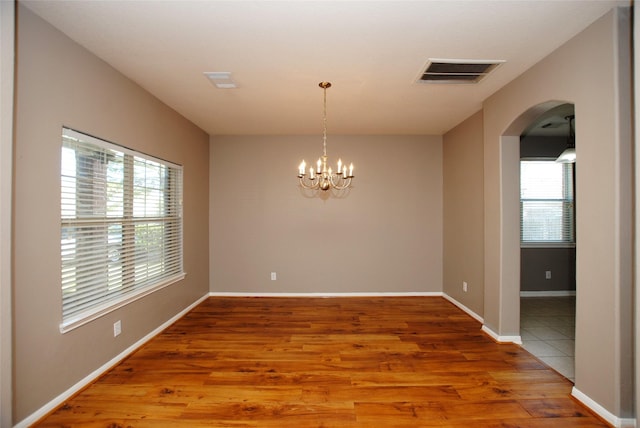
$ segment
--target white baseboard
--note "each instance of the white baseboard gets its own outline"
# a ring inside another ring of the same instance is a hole
[[[521,336],[517,335],[518,336],[502,336],[496,333],[484,324],[482,327],[482,331],[488,335],[494,340],[499,343],[512,343],[522,345],[522,341]]]
[[[553,291],[549,290],[545,291],[520,291],[520,297],[561,297],[576,296],[576,290],[557,290]]]
[[[206,294],[195,302],[158,327],[97,369],[32,414],[15,425],[14,428],[25,428],[32,425],[62,404],[67,400],[119,363],[144,344],[156,336],[210,296]]]
[[[599,404],[583,393],[574,386],[572,389],[571,395],[606,421],[613,426],[617,428],[636,428],[636,419],[630,418],[619,418],[611,413]]]
[[[335,297],[432,297],[443,296],[443,292],[355,292],[333,293],[271,293],[241,292],[210,292],[208,296],[215,297],[308,297],[312,298]]]
[[[480,322],[480,323],[484,324],[484,319],[466,306],[447,294],[443,292],[443,297],[465,312],[473,318]]]

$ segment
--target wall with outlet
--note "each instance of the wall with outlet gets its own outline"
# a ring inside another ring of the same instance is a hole
[[[316,161],[322,150],[321,136],[211,136],[211,203],[210,238],[211,258],[210,291],[216,292],[278,293],[421,292],[442,292],[442,138],[438,136],[350,136],[330,135],[328,142],[330,162],[335,163],[339,157],[355,164],[353,187],[345,192],[315,194],[300,188],[296,175],[298,165],[303,158],[308,163]]]
[[[14,331],[14,423],[20,421],[73,386],[196,301],[208,292],[208,135],[140,87],[31,12],[23,4],[18,4],[17,46],[14,187]],[[184,166],[184,253],[185,279],[142,298],[64,334],[58,329],[61,321],[60,257],[60,156],[62,125],[73,128]]]
[[[632,279],[633,219],[633,139],[630,135],[632,103],[629,76],[630,29],[629,8],[618,8],[605,15],[579,34],[484,101],[484,196],[485,326],[500,335],[508,336],[519,333],[519,298],[520,262],[518,169],[519,137],[526,126],[542,112],[563,101],[575,103],[577,160],[576,177],[576,233],[577,237],[576,266],[577,285],[575,351],[575,393],[587,398],[618,420],[633,416],[633,283]],[[547,270],[554,271],[545,266],[535,275],[544,278]],[[593,58],[608,58],[603,61],[593,61]]]
[[[547,291],[557,292],[562,291],[573,292],[576,290],[575,257],[575,248],[521,248],[521,276],[520,287],[521,291],[534,291],[538,292]]]
[[[575,247],[571,248],[557,248],[530,247],[521,249],[520,258],[521,263],[520,280],[520,290],[525,292],[529,291],[540,292],[575,292],[576,286],[576,261],[575,257],[576,253]],[[554,158],[566,148],[566,137],[535,136],[530,135],[520,138],[520,158]]]

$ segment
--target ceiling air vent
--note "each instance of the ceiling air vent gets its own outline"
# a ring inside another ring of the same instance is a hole
[[[478,83],[492,71],[505,61],[499,60],[463,60],[441,59],[429,59],[426,66],[416,82],[421,83]]]

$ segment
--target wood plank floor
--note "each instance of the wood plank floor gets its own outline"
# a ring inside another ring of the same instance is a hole
[[[497,344],[480,331],[481,325],[446,300],[438,297],[362,298],[224,298],[211,297],[38,424],[43,427],[297,427],[488,427],[608,427],[570,396],[572,384],[517,345]]]

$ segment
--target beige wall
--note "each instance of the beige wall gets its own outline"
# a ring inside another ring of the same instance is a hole
[[[637,170],[637,165],[640,165],[640,151],[638,147],[638,141],[640,141],[640,47],[635,42],[633,48],[634,70],[634,122],[635,136],[634,141],[635,145],[634,150],[634,166],[636,170],[635,177],[635,189],[634,194],[635,198],[634,241],[634,253],[635,257],[634,264],[634,277],[635,293],[633,302],[634,306],[635,322],[635,359],[635,389],[634,387],[635,397],[636,421],[638,420],[638,412],[640,412],[640,395],[639,391],[640,381],[640,317],[637,312],[640,307],[640,292],[638,292],[638,285],[640,282],[640,271],[637,266],[640,266],[640,250],[638,235],[638,231],[640,231],[640,174]],[[640,9],[634,6],[633,11],[633,20],[636,24],[633,27],[633,37],[635,41],[640,41]]]
[[[11,238],[12,210],[13,146],[13,111],[15,48],[15,2],[3,1],[0,4],[0,154],[0,426],[11,426],[12,420],[12,386],[13,382],[12,365],[12,268],[11,257],[12,243]]]
[[[296,177],[298,165],[303,158],[309,163],[316,161],[322,150],[321,136],[262,136],[232,137],[214,136],[211,140],[211,278],[210,291],[216,292],[280,293],[442,292],[442,137],[428,136],[328,136],[328,152],[331,163],[336,163],[338,155],[355,164],[353,188],[340,198],[326,194],[316,198],[301,190]],[[270,281],[270,272],[277,272],[277,281]]]
[[[480,316],[484,314],[484,214],[483,191],[483,112],[478,112],[446,134],[443,141],[444,164],[444,292]],[[462,281],[468,284],[467,292],[463,292]]]
[[[18,47],[15,164],[14,288],[15,366],[15,421],[20,421],[56,397],[208,292],[208,136],[189,122],[23,7],[18,8]],[[63,124],[184,166],[184,260],[186,279],[65,334],[58,331],[61,320],[59,194],[61,131]],[[113,322],[122,320],[122,335],[113,338]]]
[[[632,413],[631,310],[631,162],[630,111],[628,9],[620,9],[606,15],[486,101],[484,105],[485,167],[485,323],[501,335],[519,334],[518,276],[519,262],[513,262],[513,254],[518,254],[519,241],[518,236],[517,175],[517,137],[534,115],[533,107],[569,101],[575,104],[577,165],[577,275],[576,392],[583,394],[617,417],[628,418]]]

